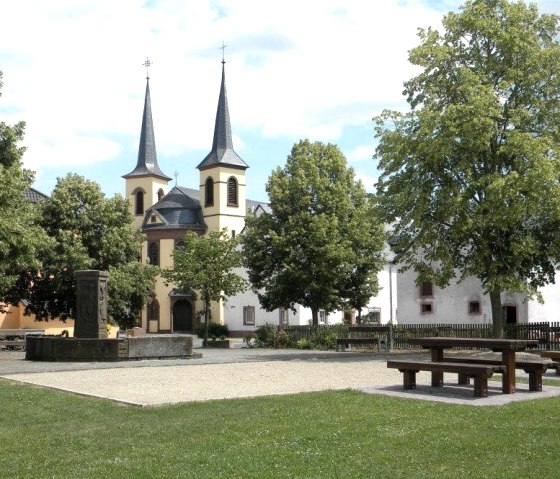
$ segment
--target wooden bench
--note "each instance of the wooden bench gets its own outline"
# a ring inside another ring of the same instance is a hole
[[[373,345],[377,344],[378,350],[381,350],[382,345],[386,342],[379,337],[372,337],[370,338],[336,338],[336,351],[339,351],[339,349],[342,345],[343,351],[351,345],[361,345],[359,346]]]
[[[387,346],[389,327],[385,326],[372,326],[357,325],[353,326],[350,326],[348,330],[348,337],[344,338],[336,338],[336,351],[339,351],[342,346],[343,351],[352,345],[360,346],[377,345],[378,351]]]
[[[515,363],[516,369],[520,369],[529,374],[529,390],[536,392],[542,391],[542,377],[544,372],[551,367],[555,367],[556,364],[543,361],[528,359],[516,359]],[[472,357],[456,357],[454,356],[445,358],[446,361],[469,364],[470,363],[474,363],[488,365],[498,365],[502,364],[501,360],[495,359],[484,359]],[[461,374],[459,376],[459,384],[469,384],[469,378]]]
[[[543,357],[548,358],[553,360],[555,362],[549,363],[552,365],[549,367],[555,367],[556,369],[556,375],[560,377],[560,351],[539,351],[540,356]]]
[[[26,339],[26,335],[31,335],[44,334],[44,330],[18,329],[0,329],[0,349],[4,349],[8,348],[18,347],[25,351]]]
[[[416,389],[416,373],[420,371],[425,371],[445,373],[455,373],[463,376],[474,378],[474,396],[483,398],[488,396],[488,379],[496,372],[505,372],[505,366],[501,365],[494,365],[440,361],[420,361],[398,360],[387,361],[387,368],[395,368],[403,373],[403,385],[405,390]],[[432,384],[432,386],[441,387],[444,383],[438,384]]]

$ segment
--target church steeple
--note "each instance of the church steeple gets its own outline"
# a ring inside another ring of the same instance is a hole
[[[222,75],[220,92],[215,122],[212,150],[206,157],[197,167],[200,171],[216,166],[225,166],[243,169],[247,169],[248,165],[237,155],[233,148],[232,136],[225,81],[225,61],[222,59]]]
[[[153,176],[168,181],[172,179],[164,174],[158,166],[153,123],[152,117],[150,91],[149,86],[149,75],[147,78],[144,107],[137,164],[134,170],[122,177],[126,179],[137,177]]]

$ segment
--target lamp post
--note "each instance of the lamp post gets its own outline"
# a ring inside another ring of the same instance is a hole
[[[389,296],[390,294],[389,301],[390,311],[389,330],[388,334],[389,346],[389,352],[393,352],[393,312],[392,295],[393,297],[392,290],[392,265],[393,263],[391,259],[389,262]]]

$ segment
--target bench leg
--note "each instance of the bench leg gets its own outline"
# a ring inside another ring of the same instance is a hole
[[[469,385],[470,383],[470,378],[468,375],[461,373],[459,373],[458,376],[458,384],[461,385]]]
[[[432,377],[432,381],[431,383],[432,387],[443,387],[443,372],[437,371],[432,371],[431,375]]]
[[[415,370],[400,370],[403,374],[403,386],[405,390],[416,389],[416,375],[417,371]]]
[[[534,392],[538,392],[542,391],[542,371],[530,370],[525,370],[525,372],[529,374],[529,390]]]
[[[478,375],[474,377],[474,396],[482,398],[488,397],[488,378],[484,375]]]

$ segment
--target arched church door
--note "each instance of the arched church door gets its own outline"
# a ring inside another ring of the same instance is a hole
[[[182,299],[175,302],[173,306],[173,332],[193,332],[193,314],[192,303],[187,300]]]

